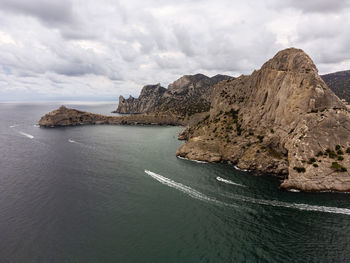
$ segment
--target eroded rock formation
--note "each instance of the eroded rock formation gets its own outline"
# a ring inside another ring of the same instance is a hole
[[[346,107],[334,93],[328,88],[319,75],[316,67],[310,58],[301,50],[292,48],[278,52],[275,57],[264,64],[260,70],[254,72],[249,76],[242,76],[236,79],[221,82],[214,87],[210,113],[199,123],[188,128],[181,135],[181,139],[187,139],[186,143],[177,151],[177,155],[191,159],[213,162],[226,161],[236,163],[238,167],[265,173],[284,175],[285,179],[281,185],[285,189],[297,189],[305,191],[324,191],[328,190],[345,191],[350,191],[350,155],[346,152],[350,152],[350,115]]]
[[[196,113],[209,111],[211,100],[211,94],[215,84],[223,80],[232,79],[232,77],[221,75],[217,75],[211,78],[208,77],[202,74],[198,74],[194,75],[185,75],[168,86],[168,89],[161,87],[160,84],[154,85],[148,85],[143,88],[138,98],[134,98],[131,96],[127,99],[121,96],[119,98],[119,103],[116,112],[126,114],[154,113],[155,112],[169,112],[181,116],[190,116]]]

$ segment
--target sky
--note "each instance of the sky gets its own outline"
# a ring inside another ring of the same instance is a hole
[[[280,50],[290,47],[302,48],[313,59],[321,74],[350,69],[350,0],[247,0],[243,1],[229,0],[83,0],[0,0],[0,101],[88,100],[117,100],[118,96],[138,95],[143,85],[160,83],[165,87],[183,75],[201,73],[211,76],[221,73],[236,76],[251,73]]]

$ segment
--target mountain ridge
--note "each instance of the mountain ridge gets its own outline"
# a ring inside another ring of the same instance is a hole
[[[218,74],[210,78],[203,74],[198,73],[194,75],[185,75],[167,86],[168,88],[161,87],[160,84],[152,85],[147,85],[142,88],[139,98],[135,98],[131,96],[127,99],[122,96],[120,96],[117,110],[114,112],[125,114],[136,114],[160,112],[169,112],[184,117],[194,115],[192,114],[208,111],[210,107],[211,95],[214,85],[223,80],[232,79],[233,77]]]
[[[344,100],[348,103],[350,102],[350,70],[345,70],[347,71],[342,71],[321,75],[321,77],[330,89],[340,98]]]

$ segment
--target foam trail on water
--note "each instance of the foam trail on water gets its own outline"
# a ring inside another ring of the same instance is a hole
[[[33,139],[34,137],[34,136],[24,132],[20,131],[19,132],[20,134],[26,136],[28,138]]]
[[[233,195],[224,195],[227,197],[238,200],[251,203],[269,206],[280,207],[296,209],[306,211],[314,211],[328,213],[337,214],[350,215],[350,209],[345,208],[331,207],[323,206],[311,205],[300,203],[289,203],[281,201],[270,200],[258,199],[232,194]]]
[[[8,127],[13,128],[18,126],[20,125],[15,124]]]
[[[161,175],[155,173],[148,170],[145,170],[145,174],[146,173],[159,182],[170,187],[178,190],[196,199],[220,205],[235,207],[237,207],[237,206],[225,203],[209,197],[200,192],[180,183],[178,183],[172,180]]]
[[[234,166],[235,169],[241,171],[245,172],[249,172],[250,171],[246,169],[242,169],[237,166]]]
[[[247,186],[233,182],[233,181],[225,179],[220,177],[216,177],[216,180],[224,183],[233,185],[243,187],[247,187]]]
[[[33,126],[39,128],[37,127],[41,127],[37,124],[34,124]]]
[[[76,141],[71,138],[70,139],[69,137],[68,142],[71,143],[81,146],[79,147],[82,147],[90,149],[94,149],[94,147],[89,145],[87,145],[81,142]]]
[[[209,163],[204,161],[194,160],[190,159],[179,156],[176,157],[183,160],[186,160],[198,163]]]

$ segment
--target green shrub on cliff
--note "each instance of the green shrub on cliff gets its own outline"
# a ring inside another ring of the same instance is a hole
[[[336,171],[339,172],[346,172],[347,170],[346,168],[337,162],[332,162],[332,164],[330,168],[331,168]]]

